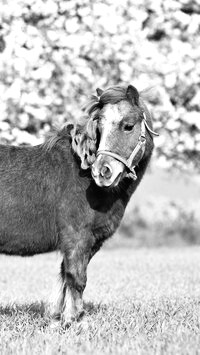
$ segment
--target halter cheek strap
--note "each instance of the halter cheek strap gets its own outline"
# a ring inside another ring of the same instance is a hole
[[[158,136],[158,133],[154,132],[149,126],[146,119],[146,115],[144,111],[143,113],[143,118],[141,122],[141,131],[140,136],[138,140],[138,142],[128,159],[126,159],[115,153],[105,150],[98,150],[97,154],[97,158],[100,154],[102,155],[106,155],[110,156],[124,164],[129,172],[130,176],[135,180],[137,179],[137,176],[135,172],[135,167],[139,162],[142,158],[144,154],[146,142],[146,129],[151,135],[155,135]],[[141,153],[140,158],[138,161],[134,166],[132,166],[134,159],[141,150]]]

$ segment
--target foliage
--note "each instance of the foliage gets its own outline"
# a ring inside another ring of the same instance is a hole
[[[180,245],[185,245],[200,244],[200,206],[198,202],[190,203],[184,205],[183,202],[176,201],[163,198],[157,198],[156,200],[150,199],[148,200],[136,205],[132,203],[128,206],[127,212],[121,224],[119,231],[122,235],[133,239],[135,245],[145,246],[154,246],[169,245],[173,246]]]
[[[136,2],[129,0],[119,1],[107,0],[103,2],[87,0],[82,1],[46,0],[4,0],[1,5],[0,20],[0,50],[1,54],[0,71],[0,95],[1,99],[0,112],[0,126],[2,142],[21,144],[33,144],[40,143],[52,125],[61,125],[67,120],[76,119],[80,114],[80,108],[86,96],[94,92],[97,86],[104,88],[110,85],[120,83],[132,83],[140,90],[153,86],[153,91],[146,97],[155,118],[155,128],[161,135],[156,143],[161,162],[167,157],[171,161],[185,161],[189,166],[192,161],[197,166],[199,162],[200,138],[200,97],[199,93],[200,81],[199,53],[200,39],[199,33],[200,19],[198,0],[175,0],[163,1],[140,0]]]
[[[61,328],[52,330],[49,325],[49,315],[44,313],[44,307],[41,302],[44,293],[49,294],[49,290],[52,286],[52,281],[58,268],[55,254],[38,256],[29,259],[3,256],[0,261],[1,272],[0,277],[0,315],[0,353],[14,355],[71,354],[97,354],[118,354],[122,355],[143,354],[198,354],[200,341],[199,324],[200,305],[199,303],[200,263],[199,248],[166,249],[133,249],[105,250],[98,253],[91,262],[88,272],[88,284],[84,294],[86,314],[81,322],[73,324],[70,328],[65,330]]]

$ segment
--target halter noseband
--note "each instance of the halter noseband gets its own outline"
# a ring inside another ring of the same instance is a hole
[[[130,173],[130,175],[135,181],[137,178],[137,176],[135,172],[135,167],[137,164],[133,166],[132,165],[134,159],[140,150],[141,151],[141,155],[140,160],[142,159],[145,149],[146,141],[146,130],[152,135],[158,136],[159,134],[153,131],[149,126],[146,119],[146,115],[144,111],[143,114],[143,118],[141,122],[141,132],[139,137],[138,142],[128,159],[126,159],[115,153],[105,150],[98,150],[97,153],[97,157],[101,154],[110,156],[124,164]]]

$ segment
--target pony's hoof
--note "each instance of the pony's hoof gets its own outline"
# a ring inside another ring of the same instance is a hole
[[[84,314],[84,310],[83,309],[81,310],[74,315],[72,316],[68,316],[66,317],[62,316],[61,319],[61,323],[63,328],[68,329],[72,324],[73,323],[76,321],[76,322],[80,320],[80,318],[81,320]]]
[[[61,322],[61,324],[62,328],[67,329],[69,329],[72,324],[75,320],[75,318],[66,318],[68,319],[63,319]]]

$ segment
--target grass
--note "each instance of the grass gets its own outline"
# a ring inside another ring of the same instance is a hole
[[[75,323],[67,330],[62,329],[52,330],[49,326],[49,316],[45,312],[45,303],[59,268],[60,258],[56,253],[27,258],[0,256],[0,354],[82,354],[121,354],[200,354],[200,247],[141,249],[135,249],[130,247],[128,248],[103,249],[94,257],[89,266],[88,273],[88,283],[84,295],[86,314],[82,321]]]

